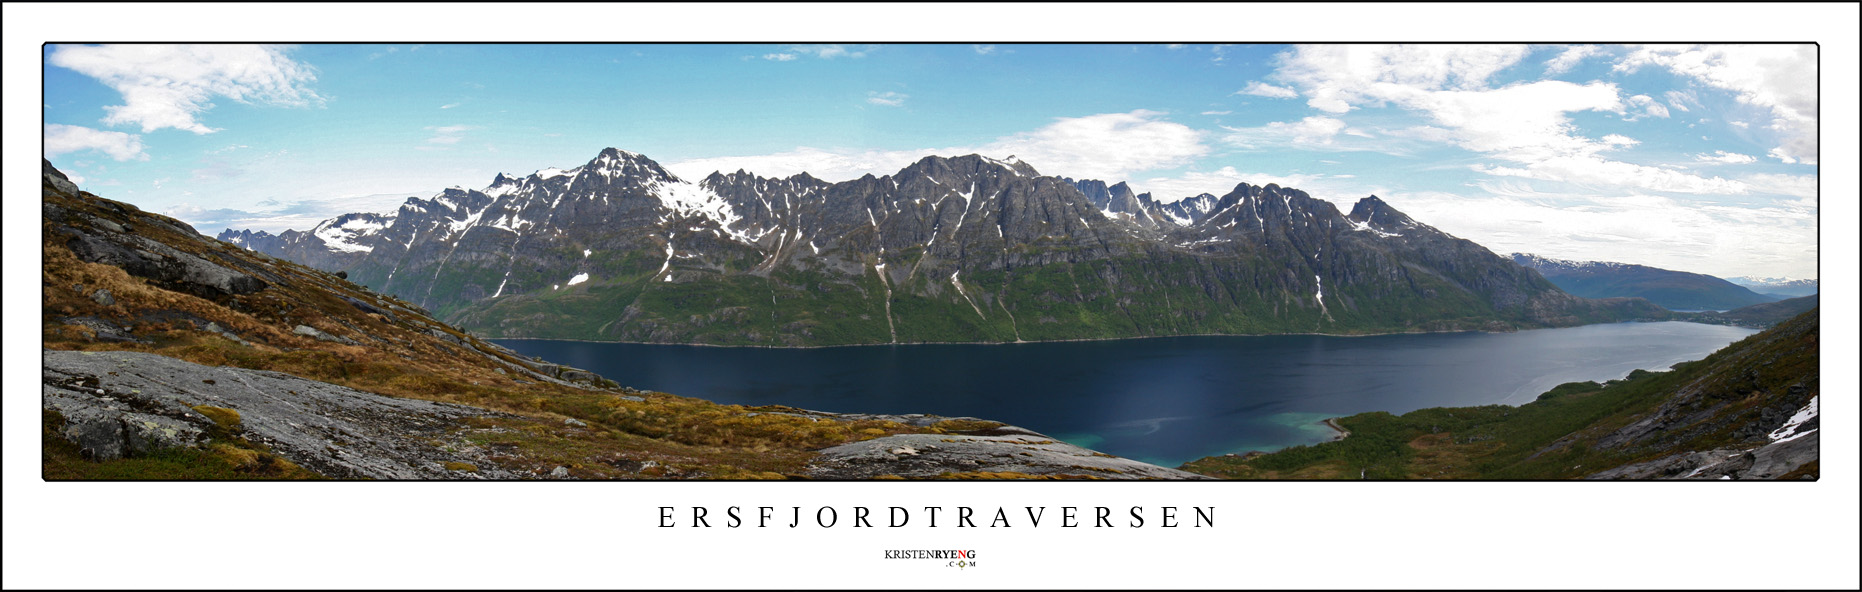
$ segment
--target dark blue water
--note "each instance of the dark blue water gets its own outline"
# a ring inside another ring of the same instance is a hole
[[[1469,333],[1341,337],[1309,336],[1197,337],[990,345],[914,345],[786,349],[627,344],[533,340],[497,340],[520,353],[594,371],[628,386],[742,405],[780,404],[821,411],[972,416],[1018,425],[1103,452],[1169,466],[1210,455],[1315,443],[1332,436],[1319,419],[1371,411],[1402,413],[1426,407],[1525,403],[1563,382],[1618,379],[1635,369],[1663,370],[1679,362],[1698,359],[1755,331],[1718,325],[1666,322],[1613,324],[1501,334]]]

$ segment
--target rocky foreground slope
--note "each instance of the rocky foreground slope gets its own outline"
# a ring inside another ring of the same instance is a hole
[[[610,148],[580,166],[517,177],[500,174],[482,189],[452,188],[430,198],[411,198],[394,213],[353,213],[281,235],[228,230],[220,237],[262,252],[333,271],[438,312],[440,317],[481,335],[670,343],[801,346],[926,342],[1002,342],[1195,334],[1352,333],[1454,330],[1498,330],[1660,317],[1667,312],[1640,299],[1588,300],[1566,294],[1538,275],[1477,245],[1416,221],[1372,195],[1356,202],[1348,212],[1293,188],[1239,184],[1229,192],[1164,203],[1124,186],[1042,175],[1030,163],[979,156],[928,157],[893,174],[831,183],[804,174],[770,179],[742,171],[683,180],[644,155]]]
[[[46,162],[42,182],[43,474],[48,479],[336,478],[341,479],[626,479],[647,478],[802,479],[926,478],[1199,478],[1188,474],[1076,448],[1018,428],[972,418],[844,415],[775,406],[748,408],[626,388],[593,373],[523,357],[434,319],[421,307],[324,272],[202,236],[183,223],[86,193]]]

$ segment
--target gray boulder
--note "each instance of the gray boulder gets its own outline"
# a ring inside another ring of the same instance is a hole
[[[207,406],[233,410],[240,415],[238,434],[252,443],[262,444],[293,463],[327,476],[343,479],[512,479],[524,477],[496,467],[479,448],[457,436],[465,418],[508,416],[474,407],[385,396],[274,372],[204,366],[157,355],[133,352],[43,351],[42,407],[62,414],[65,423],[56,430],[94,459],[105,460],[140,454],[166,447],[198,445],[219,426],[194,407]],[[473,464],[480,470],[473,473],[447,471],[447,462]]]
[[[295,327],[292,332],[298,335],[311,337],[319,340],[350,345],[360,345],[355,341],[345,337],[330,334],[309,326],[300,324]]]
[[[63,173],[54,167],[47,161],[42,158],[42,178],[44,182],[51,185],[58,191],[69,194],[76,195],[80,189]]]
[[[839,445],[822,450],[807,468],[807,476],[818,479],[871,479],[885,474],[909,478],[933,478],[945,473],[1008,472],[1042,476],[1050,475],[1117,480],[1153,479],[1184,480],[1210,479],[1204,476],[1096,452],[1014,426],[1003,426],[978,434],[902,434]],[[821,414],[828,417],[909,419],[901,416],[840,416]]]
[[[130,274],[200,296],[211,298],[256,292],[269,286],[264,280],[228,268],[153,240],[131,235],[92,234],[69,226],[55,229],[67,236],[66,244],[77,257],[83,261],[120,267]]]

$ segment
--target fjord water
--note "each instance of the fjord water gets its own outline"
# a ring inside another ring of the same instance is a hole
[[[1319,336],[1216,336],[1009,344],[938,344],[784,349],[522,340],[496,340],[520,353],[591,370],[632,387],[743,405],[777,404],[833,412],[974,416],[1014,424],[1102,452],[1172,467],[1204,456],[1318,443],[1333,435],[1319,420],[1370,411],[1401,413],[1428,407],[1526,403],[1561,382],[1619,379],[1635,369],[1664,370],[1677,363],[1700,358],[1756,331],[1716,325],[1663,322],[1607,324],[1506,333],[1455,333],[1341,337]]]

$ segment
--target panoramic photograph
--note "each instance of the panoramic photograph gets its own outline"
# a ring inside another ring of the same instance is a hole
[[[1196,44],[1060,43],[256,44],[43,44],[40,475],[43,480],[627,481],[1122,480],[1789,480],[1819,480],[1819,44]]]

